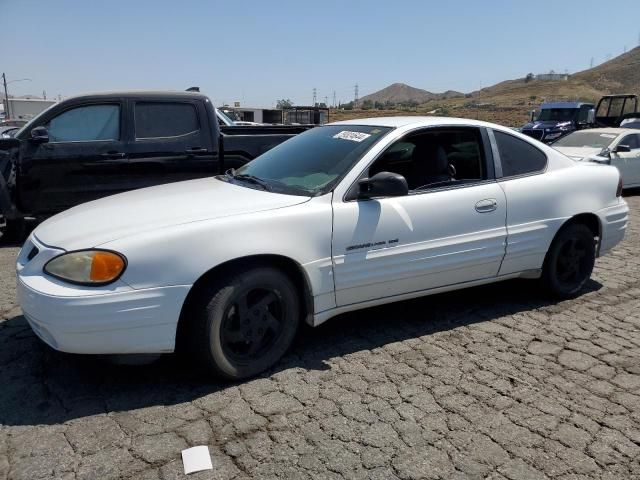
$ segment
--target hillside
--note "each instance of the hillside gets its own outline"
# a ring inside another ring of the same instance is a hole
[[[602,95],[612,93],[640,93],[640,46],[632,50],[598,66],[571,75],[567,81],[526,81],[525,78],[505,81],[472,93],[474,97],[480,97],[482,102],[489,102],[502,105],[526,102],[528,100],[596,100]]]
[[[361,98],[360,101],[364,102],[368,100],[374,103],[376,102],[385,103],[406,103],[413,102],[424,103],[431,100],[450,98],[464,95],[461,93],[450,90],[440,94],[431,92],[401,83],[395,83],[390,86]]]
[[[508,80],[499,83],[465,95],[458,92],[448,92],[437,94],[398,83],[362,98],[380,102],[408,103],[414,100],[419,105],[409,108],[397,107],[393,109],[377,110],[340,110],[332,111],[331,116],[332,121],[371,116],[393,115],[425,115],[435,111],[437,115],[444,115],[468,118],[476,118],[512,126],[520,126],[526,122],[530,111],[546,101],[579,100],[596,102],[603,94],[626,93],[640,94],[640,46],[596,67],[573,74],[565,81],[545,81],[520,79]]]
[[[582,81],[601,91],[609,93],[633,93],[640,94],[640,47],[637,47],[632,50],[598,66],[592,69],[586,70],[572,75],[572,80]]]

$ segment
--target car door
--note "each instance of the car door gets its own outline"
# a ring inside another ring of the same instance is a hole
[[[72,106],[46,120],[42,126],[48,131],[48,141],[35,141],[27,138],[21,142],[21,157],[18,175],[18,203],[23,212],[37,215],[55,213],[81,203],[125,190],[128,182],[126,167],[128,160],[123,136],[124,128],[123,102],[117,100],[105,102],[96,102]]]
[[[630,152],[619,152],[611,153],[611,164],[620,170],[623,180],[625,186],[640,184],[640,134],[629,134],[621,138],[617,145],[625,145],[630,148]]]
[[[129,146],[131,174],[135,177],[137,186],[142,187],[215,175],[217,171],[216,145],[212,145],[212,133],[213,129],[209,127],[207,114],[201,101],[187,99],[178,101],[149,98],[132,101],[131,120],[134,126],[134,137]]]
[[[400,139],[386,149],[361,176],[366,177],[381,171],[390,171],[405,176],[411,189],[407,196],[369,199],[358,199],[354,193],[355,184],[344,198],[333,198],[334,220],[333,257],[337,306],[341,306],[497,276],[505,251],[506,225],[506,205],[504,193],[494,179],[490,149],[485,148],[483,128],[456,128],[419,130]],[[427,168],[427,179],[432,174],[438,181],[430,186],[428,180],[420,179],[421,166],[435,161],[433,148],[419,147],[430,142],[439,146],[435,154],[439,156],[443,172]],[[448,181],[440,176],[452,165],[457,166],[458,173]]]

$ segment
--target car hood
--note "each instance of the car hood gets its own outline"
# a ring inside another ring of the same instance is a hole
[[[576,159],[583,159],[587,157],[596,156],[602,151],[602,148],[596,147],[553,147],[558,151],[569,157]]]
[[[233,184],[212,177],[204,179],[174,183],[127,192],[80,205],[57,215],[45,221],[33,232],[39,241],[49,246],[72,250],[94,247],[117,239],[151,230],[194,222],[276,209],[295,205],[308,201],[309,197],[273,193]]]

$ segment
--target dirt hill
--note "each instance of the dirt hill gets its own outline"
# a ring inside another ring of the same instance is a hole
[[[388,102],[395,103],[405,103],[414,102],[423,103],[432,100],[447,98],[451,98],[464,95],[462,93],[449,90],[443,93],[434,93],[407,85],[402,83],[395,83],[383,89],[363,97],[359,100],[362,102],[369,100],[372,102],[379,102],[384,103]]]
[[[573,74],[565,81],[542,81],[523,78],[504,81],[490,87],[464,95],[457,92],[437,94],[398,83],[362,98],[382,102],[388,100],[395,103],[417,101],[419,105],[413,108],[399,108],[391,110],[342,110],[332,111],[331,116],[332,121],[354,118],[389,115],[420,115],[433,114],[486,120],[510,126],[520,126],[526,122],[530,111],[546,101],[579,100],[596,102],[603,94],[628,93],[640,94],[640,46],[596,67]]]
[[[565,100],[588,100],[595,101],[604,94],[617,93],[635,93],[640,94],[640,46],[596,67],[573,74],[565,81],[542,81],[534,80],[528,81],[524,78],[505,81],[484,89],[471,93],[474,98],[479,96],[482,102],[489,102],[504,105],[512,105],[532,100],[538,101]]]
[[[600,91],[611,93],[631,93],[640,94],[640,47],[637,47],[632,50],[598,66],[592,69],[586,70],[572,75],[571,80],[584,81]]]

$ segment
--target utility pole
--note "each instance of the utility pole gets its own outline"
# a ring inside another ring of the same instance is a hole
[[[333,104],[332,102],[333,108],[336,108],[336,93],[334,89],[333,94]]]
[[[4,88],[5,103],[6,107],[5,116],[7,119],[11,118],[10,116],[9,107],[10,109],[9,103],[9,99],[8,95],[7,86],[6,76],[4,71],[2,75]]]
[[[323,97],[325,98],[325,106],[329,107],[328,106],[328,98],[327,96]]]
[[[354,89],[354,108],[355,110],[358,106],[359,97],[358,96],[358,84],[355,84]]]
[[[590,66],[590,68],[593,68],[594,66],[594,57],[591,57]]]
[[[47,91],[43,90],[43,99],[46,100],[46,92]]]
[[[314,106],[315,108],[317,101],[317,90],[314,86],[313,91],[313,97],[312,106]]]

